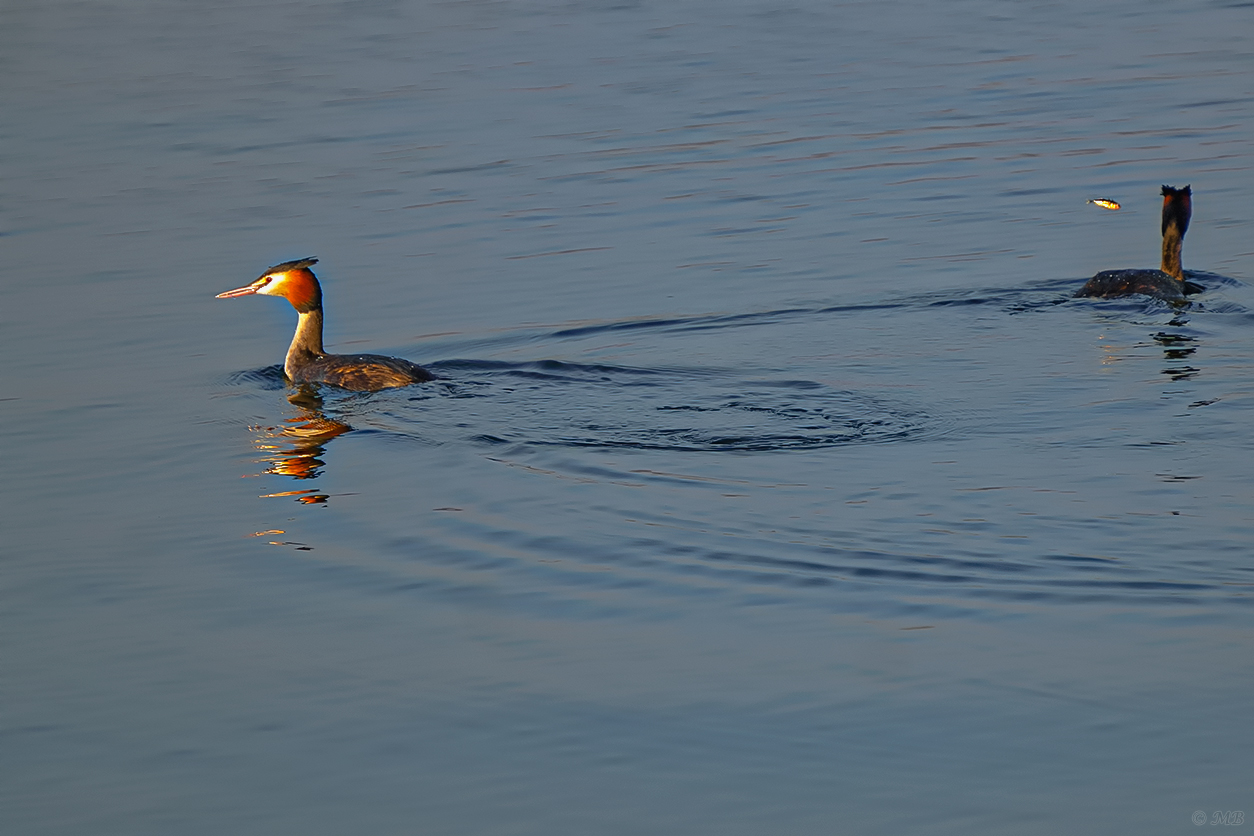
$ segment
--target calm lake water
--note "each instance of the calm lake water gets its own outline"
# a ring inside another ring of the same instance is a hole
[[[1254,7],[1245,2],[682,2],[8,3],[0,12],[0,242],[5,258],[0,448],[4,468],[0,829],[7,834],[1188,834],[1254,811],[1250,709],[1254,576],[1254,289]],[[296,317],[281,299],[214,300],[280,260],[319,255],[332,350],[398,354],[430,366],[440,382],[382,393],[302,395],[287,387],[279,367]],[[1195,190],[1184,264],[1208,290],[1180,311],[1149,300],[1070,300],[1097,269],[1157,266],[1162,183]]]

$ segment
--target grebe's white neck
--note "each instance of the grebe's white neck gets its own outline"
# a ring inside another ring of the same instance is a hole
[[[323,328],[323,314],[320,307],[309,311],[300,313],[295,333],[286,356],[284,368],[289,378],[296,379],[295,370],[301,363],[324,355],[322,338]]]

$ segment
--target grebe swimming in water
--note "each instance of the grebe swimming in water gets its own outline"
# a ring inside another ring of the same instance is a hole
[[[1182,244],[1191,216],[1191,185],[1179,189],[1162,185],[1163,204],[1161,230],[1163,235],[1161,269],[1127,269],[1102,271],[1089,280],[1075,296],[1110,298],[1141,294],[1169,301],[1183,301],[1186,294],[1201,292],[1205,288],[1185,280],[1181,263]]]
[[[284,371],[293,383],[325,383],[356,391],[372,391],[434,380],[434,375],[412,362],[399,358],[377,355],[337,355],[324,353],[322,344],[323,316],[320,285],[310,267],[317,262],[317,257],[281,263],[270,268],[251,284],[219,294],[216,298],[227,298],[255,294],[281,296],[287,299],[297,311],[299,316],[295,334],[286,356]]]

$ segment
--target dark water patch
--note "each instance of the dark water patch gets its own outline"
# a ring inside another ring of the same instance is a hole
[[[1034,298],[1045,293],[1056,294],[1056,288],[1072,282],[1053,282],[1027,290],[1020,288],[986,290],[955,290],[895,299],[854,304],[819,305],[810,307],[789,307],[743,313],[716,313],[679,317],[599,323],[552,331],[548,336],[559,338],[584,337],[624,331],[686,332],[754,326],[771,326],[791,320],[911,308],[991,305],[1003,305],[1012,310],[1033,306],[1058,304],[1062,299],[1039,302]]]
[[[1244,287],[1246,283],[1238,279],[1209,271],[1188,269],[1184,271],[1186,278],[1203,284],[1208,289],[1219,286],[1236,287]]]
[[[623,331],[648,330],[652,331],[689,330],[751,324],[766,324],[785,317],[814,313],[814,309],[795,308],[740,314],[711,314],[620,322],[608,322],[553,331],[552,336],[557,338],[580,337]]]
[[[1058,193],[1064,191],[1063,189],[1056,187],[1050,188],[1040,188],[1024,189],[1008,190],[1000,192],[998,196],[1009,197],[1024,197]]]
[[[969,289],[951,289],[901,298],[850,304],[818,305],[810,307],[788,307],[744,313],[720,313],[656,319],[600,323],[552,331],[551,336],[560,338],[589,336],[604,333],[641,330],[665,332],[670,331],[679,332],[750,326],[771,326],[787,321],[827,316],[907,309],[979,306],[1000,306],[1012,313],[1056,306],[1071,299],[1082,282],[1066,279],[1037,282],[1027,286]]]
[[[511,160],[502,159],[496,161],[465,166],[440,169],[433,169],[428,171],[426,175],[443,175],[478,172],[507,167],[511,165]]]
[[[452,369],[539,380],[606,381],[617,378],[648,377],[671,374],[670,370],[636,368],[596,364],[583,364],[549,359],[525,363],[509,363],[497,361],[465,360],[433,364],[433,368]]]

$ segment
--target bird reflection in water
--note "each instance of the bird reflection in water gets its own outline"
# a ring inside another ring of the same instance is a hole
[[[1180,381],[1190,379],[1200,370],[1183,362],[1197,351],[1196,338],[1185,334],[1161,332],[1154,335],[1153,340],[1163,348],[1165,358],[1172,364],[1163,369],[1162,373],[1171,377],[1172,381]],[[1181,327],[1185,325],[1187,321],[1178,319],[1171,321],[1171,325]]]
[[[352,429],[349,425],[326,416],[322,411],[323,400],[312,387],[302,386],[287,399],[299,409],[299,414],[285,419],[278,427],[257,427],[254,445],[264,455],[258,461],[267,464],[264,474],[275,474],[302,480],[316,479],[321,473],[325,463],[322,458],[327,442]],[[305,504],[325,503],[329,496],[311,489],[265,494],[265,498],[290,496]]]
[[[1189,320],[1182,315],[1177,315],[1166,324],[1168,328],[1179,329],[1174,331],[1161,330],[1151,335],[1151,343],[1138,340],[1125,343],[1113,341],[1105,335],[1098,337],[1098,348],[1102,356],[1101,362],[1103,366],[1121,362],[1153,345],[1162,349],[1165,362],[1160,372],[1175,382],[1190,380],[1202,370],[1190,364],[1201,344],[1199,337],[1185,332]]]

